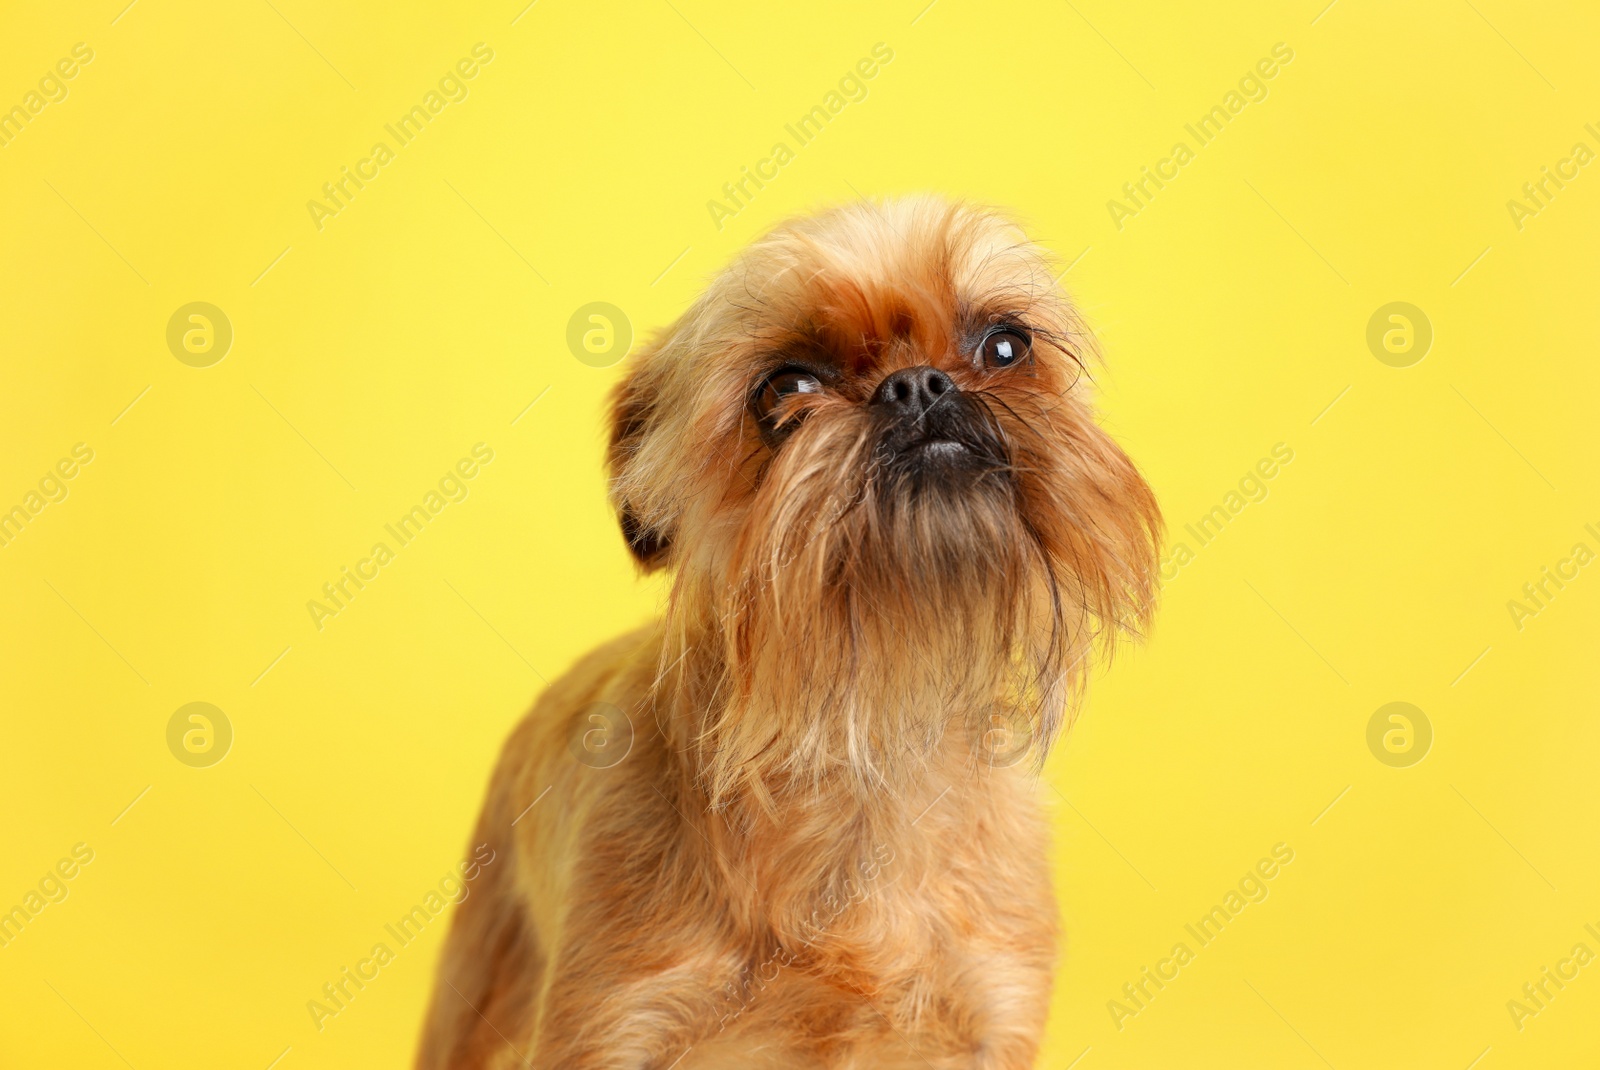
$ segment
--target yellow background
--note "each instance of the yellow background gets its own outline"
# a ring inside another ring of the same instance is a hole
[[[1519,231],[1505,203],[1600,123],[1596,16],[1582,6],[1455,0],[1129,7],[1100,0],[806,5],[786,12],[701,0],[404,5],[106,2],[8,6],[0,41],[0,105],[13,105],[79,41],[96,56],[0,155],[0,509],[16,505],[80,441],[96,456],[0,555],[0,908],[19,901],[79,841],[96,856],[0,956],[0,1062],[7,1066],[308,1068],[403,1065],[410,1058],[445,921],[437,921],[319,1033],[305,1006],[461,859],[492,758],[533,695],[588,647],[652,614],[662,588],[635,580],[602,494],[600,404],[619,371],[580,364],[564,342],[568,317],[589,301],[614,302],[642,334],[671,320],[728,257],[777,218],[856,195],[933,190],[1016,208],[1070,269],[1064,280],[1104,342],[1104,420],[1155,483],[1177,539],[1281,441],[1295,458],[1168,586],[1151,643],[1115,662],[1047,769],[1067,951],[1041,1067],[1554,1067],[1600,1062],[1600,965],[1591,964],[1519,1031],[1505,1004],[1600,925],[1596,697],[1600,566],[1589,566],[1519,631],[1506,604],[1600,525],[1595,403],[1600,170],[1590,165]],[[320,632],[305,607],[479,441],[496,451],[469,489]],[[454,103],[319,232],[305,206],[480,41],[496,54]],[[895,56],[831,125],[720,231],[705,205],[881,41]],[[1120,1031],[1106,1007],[1279,841],[1296,854],[1253,904]],[[1235,120],[1119,231],[1106,206],[1281,41],[1295,56]],[[1379,363],[1364,340],[1369,316],[1392,300],[1421,307],[1436,333],[1427,358],[1405,369]],[[1365,744],[1368,718],[1392,700],[1416,704],[1434,727],[1431,753],[1408,769],[1382,765]],[[190,769],[166,748],[167,719],[193,700],[222,708],[236,736],[221,764]],[[167,350],[167,319],[192,300],[223,308],[236,334],[225,360],[197,370]]]

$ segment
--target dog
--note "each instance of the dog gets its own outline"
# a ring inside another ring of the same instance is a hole
[[[936,197],[855,203],[783,224],[750,245],[690,308],[631,361],[610,402],[609,491],[628,548],[642,570],[672,570],[663,618],[592,653],[546,691],[503,748],[472,843],[491,845],[499,859],[454,916],[416,1064],[422,1070],[531,1066],[544,1070],[1027,1069],[1037,1053],[1057,961],[1057,926],[1036,771],[1077,705],[1092,656],[1144,631],[1153,611],[1162,521],[1153,493],[1128,456],[1095,421],[1088,390],[1094,343],[1054,279],[1050,258],[1001,213]]]

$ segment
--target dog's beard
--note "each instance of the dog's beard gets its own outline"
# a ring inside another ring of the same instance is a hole
[[[895,425],[855,408],[815,409],[767,466],[728,556],[704,574],[694,603],[712,608],[720,658],[698,730],[699,763],[714,803],[742,786],[760,797],[785,788],[814,788],[827,779],[863,792],[880,790],[896,769],[914,769],[954,736],[969,743],[982,739],[1001,710],[1012,728],[1046,742],[1055,732],[1088,637],[1071,613],[1083,607],[1060,552],[1042,532],[1063,526],[1065,518],[1048,514],[1059,501],[1029,488],[1050,478],[1051,453],[1024,422],[997,418],[997,402],[970,393],[932,410],[914,427]]]

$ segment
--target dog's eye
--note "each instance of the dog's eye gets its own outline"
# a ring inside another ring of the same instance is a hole
[[[979,348],[979,358],[985,366],[996,368],[1009,366],[1025,358],[1029,354],[1030,343],[1021,332],[1011,329],[1000,329],[992,332],[985,337]]]
[[[809,394],[822,392],[822,384],[816,376],[802,369],[785,368],[768,377],[757,391],[753,399],[753,408],[756,418],[766,427],[770,429],[776,426],[778,408],[783,399],[794,394]]]

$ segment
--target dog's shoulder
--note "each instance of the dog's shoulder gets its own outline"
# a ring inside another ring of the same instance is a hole
[[[568,711],[577,706],[598,701],[614,701],[620,694],[636,690],[631,684],[641,675],[653,678],[661,644],[661,624],[653,622],[605,642],[581,657],[563,674],[550,683],[533,706],[535,717],[548,710]]]

